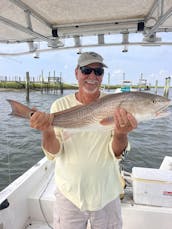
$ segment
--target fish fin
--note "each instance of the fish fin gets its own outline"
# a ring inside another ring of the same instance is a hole
[[[110,117],[107,117],[101,120],[100,123],[100,124],[104,126],[109,125],[115,124],[114,123],[114,118],[112,116],[108,116]]]
[[[31,116],[31,114],[33,114],[35,110],[31,109],[28,107],[14,100],[7,99],[9,100],[6,100],[10,103],[12,110],[13,111],[9,114],[12,115],[23,118],[28,118],[28,120]]]
[[[169,116],[169,115],[172,113],[168,111],[165,111],[161,112],[158,114],[157,115],[155,118],[156,119]]]

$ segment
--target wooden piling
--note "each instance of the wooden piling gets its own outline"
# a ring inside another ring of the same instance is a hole
[[[60,72],[59,82],[60,86],[60,90],[62,96],[63,93],[63,86],[62,77],[62,73]]]
[[[108,72],[108,91],[110,91],[110,79],[111,75],[110,77],[110,72]]]
[[[29,72],[26,72],[26,101],[29,101],[29,97],[30,87],[30,81]]]
[[[169,94],[169,90],[170,86],[171,77],[167,77],[166,79],[165,77],[165,81],[164,92],[163,96],[167,98],[168,98]]]
[[[158,80],[156,80],[155,85],[155,94],[157,94],[158,84]]]
[[[41,84],[41,94],[43,94],[43,90],[44,78],[43,71],[42,69],[40,78]]]

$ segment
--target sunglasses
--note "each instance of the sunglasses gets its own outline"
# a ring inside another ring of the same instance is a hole
[[[96,68],[94,68],[83,66],[84,67],[80,67],[80,69],[82,73],[83,74],[88,75],[92,73],[93,70],[95,72],[93,73],[97,76],[102,76],[104,73],[104,69],[100,67]]]

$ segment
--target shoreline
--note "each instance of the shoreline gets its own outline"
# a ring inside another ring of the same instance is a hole
[[[26,89],[22,89],[8,88],[0,88],[0,92],[9,92],[7,91],[12,92],[14,91],[15,92],[21,92],[22,90],[22,92],[26,91]]]
[[[22,91],[23,92],[27,90],[24,88],[20,89],[22,88],[17,89],[15,88],[0,88],[0,92],[14,91],[17,92],[17,91],[20,92]],[[75,90],[75,88],[64,88],[64,90]],[[118,88],[116,87],[112,88],[109,88],[110,90],[113,89],[111,90]],[[162,86],[158,86],[160,87],[156,87],[159,88],[165,88]],[[35,90],[31,89],[29,90],[31,91],[35,91]],[[150,89],[154,88],[155,87],[150,87]],[[36,90],[37,91],[42,91],[40,90]],[[171,86],[170,88],[172,88]]]

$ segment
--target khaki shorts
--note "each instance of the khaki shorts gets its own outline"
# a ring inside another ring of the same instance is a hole
[[[75,206],[72,202],[67,199],[61,194],[59,190],[58,189],[55,195],[56,196],[56,200],[54,208],[54,229],[122,229],[121,208],[120,199],[118,198],[109,203],[103,208],[99,210],[95,211],[80,211],[80,209]]]

